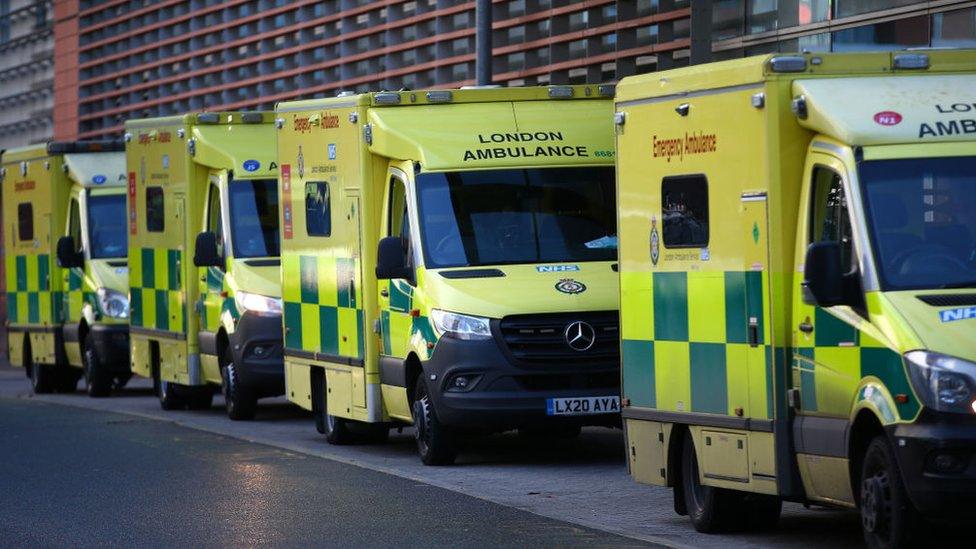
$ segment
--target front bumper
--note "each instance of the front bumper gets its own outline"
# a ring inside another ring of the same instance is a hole
[[[102,364],[108,368],[111,373],[126,374],[131,373],[129,335],[128,324],[95,324],[90,328],[94,343],[94,350]]]
[[[620,426],[620,413],[609,413],[573,416],[550,416],[546,414],[548,398],[595,397],[619,396],[619,367],[583,365],[548,364],[544,366],[523,367],[509,359],[494,340],[473,341],[444,337],[439,340],[430,360],[423,364],[424,375],[431,393],[430,397],[440,421],[453,429],[464,431],[502,431],[516,428],[544,425],[587,425]],[[478,377],[465,391],[449,390],[458,375]]]
[[[234,333],[228,336],[232,357],[240,377],[241,384],[261,397],[284,395],[282,316],[260,316],[246,311],[239,320]]]
[[[965,414],[949,414],[924,410],[918,419],[910,424],[900,424],[889,429],[906,490],[915,507],[924,515],[931,518],[971,518],[976,509],[976,417]]]

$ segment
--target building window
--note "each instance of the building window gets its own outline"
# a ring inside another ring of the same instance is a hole
[[[669,248],[694,248],[707,246],[709,241],[709,227],[707,181],[704,175],[667,176],[662,182],[662,231],[664,245]]]
[[[165,224],[164,221],[164,193],[162,187],[147,187],[145,195],[146,205],[146,223],[147,231],[152,232],[163,232]]]
[[[34,239],[34,224],[32,204],[30,203],[22,203],[18,205],[18,238],[22,241],[29,241]]]
[[[833,33],[832,38],[832,50],[839,52],[891,50],[899,50],[910,47],[921,47],[928,46],[930,42],[930,26],[928,17],[923,16],[898,20],[847,29]]]
[[[918,3],[918,0],[835,0],[835,13],[838,18],[894,8]]]
[[[757,34],[776,30],[778,17],[778,0],[748,0],[747,28],[749,34]]]
[[[949,12],[937,13],[932,16],[932,47],[976,48],[976,7]]]
[[[830,0],[799,0],[798,13],[798,22],[802,25],[818,22],[827,21],[830,17]]]
[[[306,231],[309,236],[331,236],[331,200],[328,182],[308,182],[305,186],[305,201]]]
[[[739,37],[743,32],[743,23],[745,20],[744,0],[716,0],[713,2],[712,23],[713,40],[722,40]]]

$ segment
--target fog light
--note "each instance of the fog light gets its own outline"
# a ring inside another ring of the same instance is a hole
[[[452,392],[465,392],[471,390],[481,376],[476,375],[465,374],[459,375],[453,377],[448,384],[447,391]]]
[[[969,460],[969,455],[955,452],[935,452],[929,456],[927,469],[931,472],[938,474],[954,474],[962,472],[967,468]]]
[[[266,348],[262,346],[259,345],[254,347],[253,352],[254,356],[260,358],[264,356],[266,352]]]

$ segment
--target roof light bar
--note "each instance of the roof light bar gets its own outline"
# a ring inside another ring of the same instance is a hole
[[[788,73],[803,72],[807,70],[807,61],[805,57],[801,56],[778,56],[772,58],[769,63],[772,71],[779,73]]]
[[[598,92],[600,96],[607,97],[613,97],[615,94],[615,84],[603,84],[598,86]]]
[[[205,113],[199,113],[196,118],[198,123],[203,124],[214,124],[219,123],[219,115],[216,113],[203,112]]]
[[[892,68],[898,70],[924,70],[929,68],[930,64],[929,56],[925,54],[898,54],[893,57],[892,64]]]
[[[561,99],[572,98],[574,95],[574,89],[569,86],[551,86],[548,90],[548,94],[550,98],[557,99]]]
[[[263,114],[259,112],[248,112],[241,115],[241,121],[248,124],[259,123],[263,123]]]
[[[453,99],[453,95],[451,91],[430,91],[426,93],[426,98],[429,103],[442,103],[451,102]]]
[[[401,103],[401,98],[399,93],[395,92],[381,92],[374,95],[374,100],[375,104],[380,105],[397,105]]]

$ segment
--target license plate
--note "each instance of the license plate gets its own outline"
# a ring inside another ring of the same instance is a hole
[[[620,413],[620,402],[618,396],[604,396],[606,397],[553,398],[547,399],[547,415],[553,416],[574,415],[585,415],[611,413]]]

